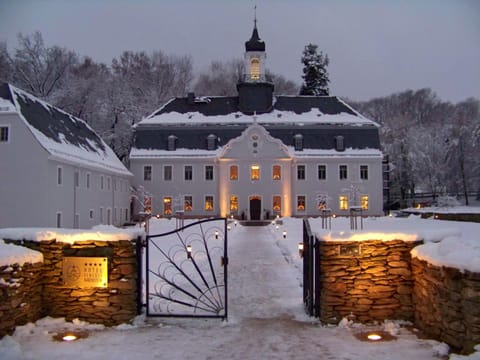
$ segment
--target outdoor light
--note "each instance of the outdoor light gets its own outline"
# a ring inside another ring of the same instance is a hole
[[[282,234],[284,239],[286,239],[286,238],[287,233],[285,229]]]
[[[298,249],[300,258],[303,258],[304,252],[304,246],[303,242],[299,242],[301,243],[298,243]]]
[[[376,333],[372,333],[367,335],[368,340],[373,341],[378,341],[382,339],[382,336]]]
[[[215,239],[218,239],[219,235],[219,234],[218,230],[215,230]]]
[[[192,247],[191,245],[187,245],[186,248],[187,254],[187,258],[190,259],[191,259]]]
[[[270,223],[273,225],[275,225],[275,221],[274,220]]]
[[[67,334],[62,337],[62,340],[67,342],[72,341],[74,341],[78,339],[76,335],[72,334]]]
[[[278,224],[275,226],[276,230],[280,229],[279,228],[279,225]]]
[[[237,221],[235,219],[234,224],[236,227],[237,225]]]
[[[160,219],[161,215],[160,214],[156,214],[156,218],[159,219]]]
[[[228,232],[229,231],[231,230],[231,226],[229,224],[227,227]]]
[[[277,219],[279,219],[279,215],[277,213],[276,218]]]
[[[335,218],[336,218],[336,214],[333,214],[332,217]]]

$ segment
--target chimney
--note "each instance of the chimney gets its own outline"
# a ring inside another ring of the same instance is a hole
[[[189,92],[187,96],[187,102],[189,105],[193,105],[195,102],[195,96],[194,92]]]

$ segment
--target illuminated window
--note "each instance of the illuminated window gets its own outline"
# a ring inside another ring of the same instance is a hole
[[[165,165],[164,168],[164,181],[171,181],[172,179],[172,166],[170,165]]]
[[[184,179],[187,181],[191,181],[193,178],[193,167],[188,165],[184,167]]]
[[[273,168],[273,180],[280,180],[281,178],[281,166],[279,165],[274,165]]]
[[[151,181],[152,179],[152,166],[148,165],[147,165],[143,167],[143,173],[144,181]]]
[[[253,80],[259,80],[260,78],[260,60],[257,58],[252,58],[250,64],[250,79]]]
[[[273,203],[272,205],[273,211],[278,212],[282,211],[281,210],[281,196],[275,195],[277,196],[273,196]]]
[[[187,212],[192,211],[193,209],[193,197],[188,195],[184,197],[184,211]]]
[[[151,214],[152,210],[152,198],[148,196],[145,196],[144,199],[144,212],[150,214]]]
[[[209,180],[209,181],[214,179],[213,166],[209,165],[207,166],[205,166],[205,180]]]
[[[327,204],[325,199],[319,199],[317,203],[317,210],[319,210],[319,211],[327,209]]]
[[[360,179],[363,180],[368,180],[368,165],[360,165]]]
[[[364,210],[368,210],[369,206],[369,199],[368,195],[362,195],[360,199],[361,204],[361,208]]]
[[[349,207],[348,202],[348,196],[344,195],[340,195],[339,200],[339,206],[340,210],[348,210]]]
[[[346,180],[348,177],[348,172],[347,165],[340,165],[339,168],[339,179],[342,180]]]
[[[238,211],[238,196],[235,195],[231,195],[230,198],[230,212],[234,212]]]
[[[173,215],[172,214],[172,198],[170,197],[164,197],[163,200],[163,214],[167,216]]]
[[[305,180],[305,165],[297,165],[297,179],[300,180]]]
[[[300,195],[298,196],[297,197],[297,204],[296,209],[301,212],[305,211],[306,205],[306,197],[304,195]]]
[[[238,180],[238,167],[237,165],[234,165],[230,166],[230,180]]]
[[[251,180],[259,180],[260,178],[260,166],[258,165],[252,165],[251,168]]]
[[[321,180],[326,180],[326,165],[318,165],[318,179]]]
[[[213,196],[205,196],[205,210],[208,211],[213,211],[214,209],[214,201]]]

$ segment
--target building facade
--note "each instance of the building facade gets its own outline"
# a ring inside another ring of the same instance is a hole
[[[0,88],[0,171],[2,182],[0,189],[0,227],[49,227],[90,228],[95,225],[106,224],[121,225],[130,220],[130,184],[132,175],[100,137],[84,122],[8,84],[3,84]]]
[[[197,97],[191,93],[186,97],[173,99],[135,126],[134,141],[130,155],[130,170],[134,175],[134,185],[138,192],[137,212],[144,211],[169,217],[179,211],[189,217],[230,216],[251,220],[264,220],[277,216],[319,216],[326,209],[339,216],[348,215],[351,209],[361,209],[365,215],[382,215],[382,154],[379,141],[378,125],[360,114],[336,96],[273,96],[274,87],[265,74],[265,43],[260,39],[255,25],[251,38],[245,43],[245,74],[237,84],[238,96],[226,97]]]

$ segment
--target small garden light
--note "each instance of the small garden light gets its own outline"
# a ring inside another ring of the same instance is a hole
[[[286,239],[287,233],[285,229],[282,234],[284,239]]]
[[[303,258],[304,254],[304,244],[305,243],[302,242],[298,243],[298,249],[300,258]]]
[[[191,245],[187,245],[186,248],[187,254],[187,258],[190,259],[191,259],[192,247]]]
[[[218,230],[215,230],[215,239],[218,239],[219,235],[219,234]]]

